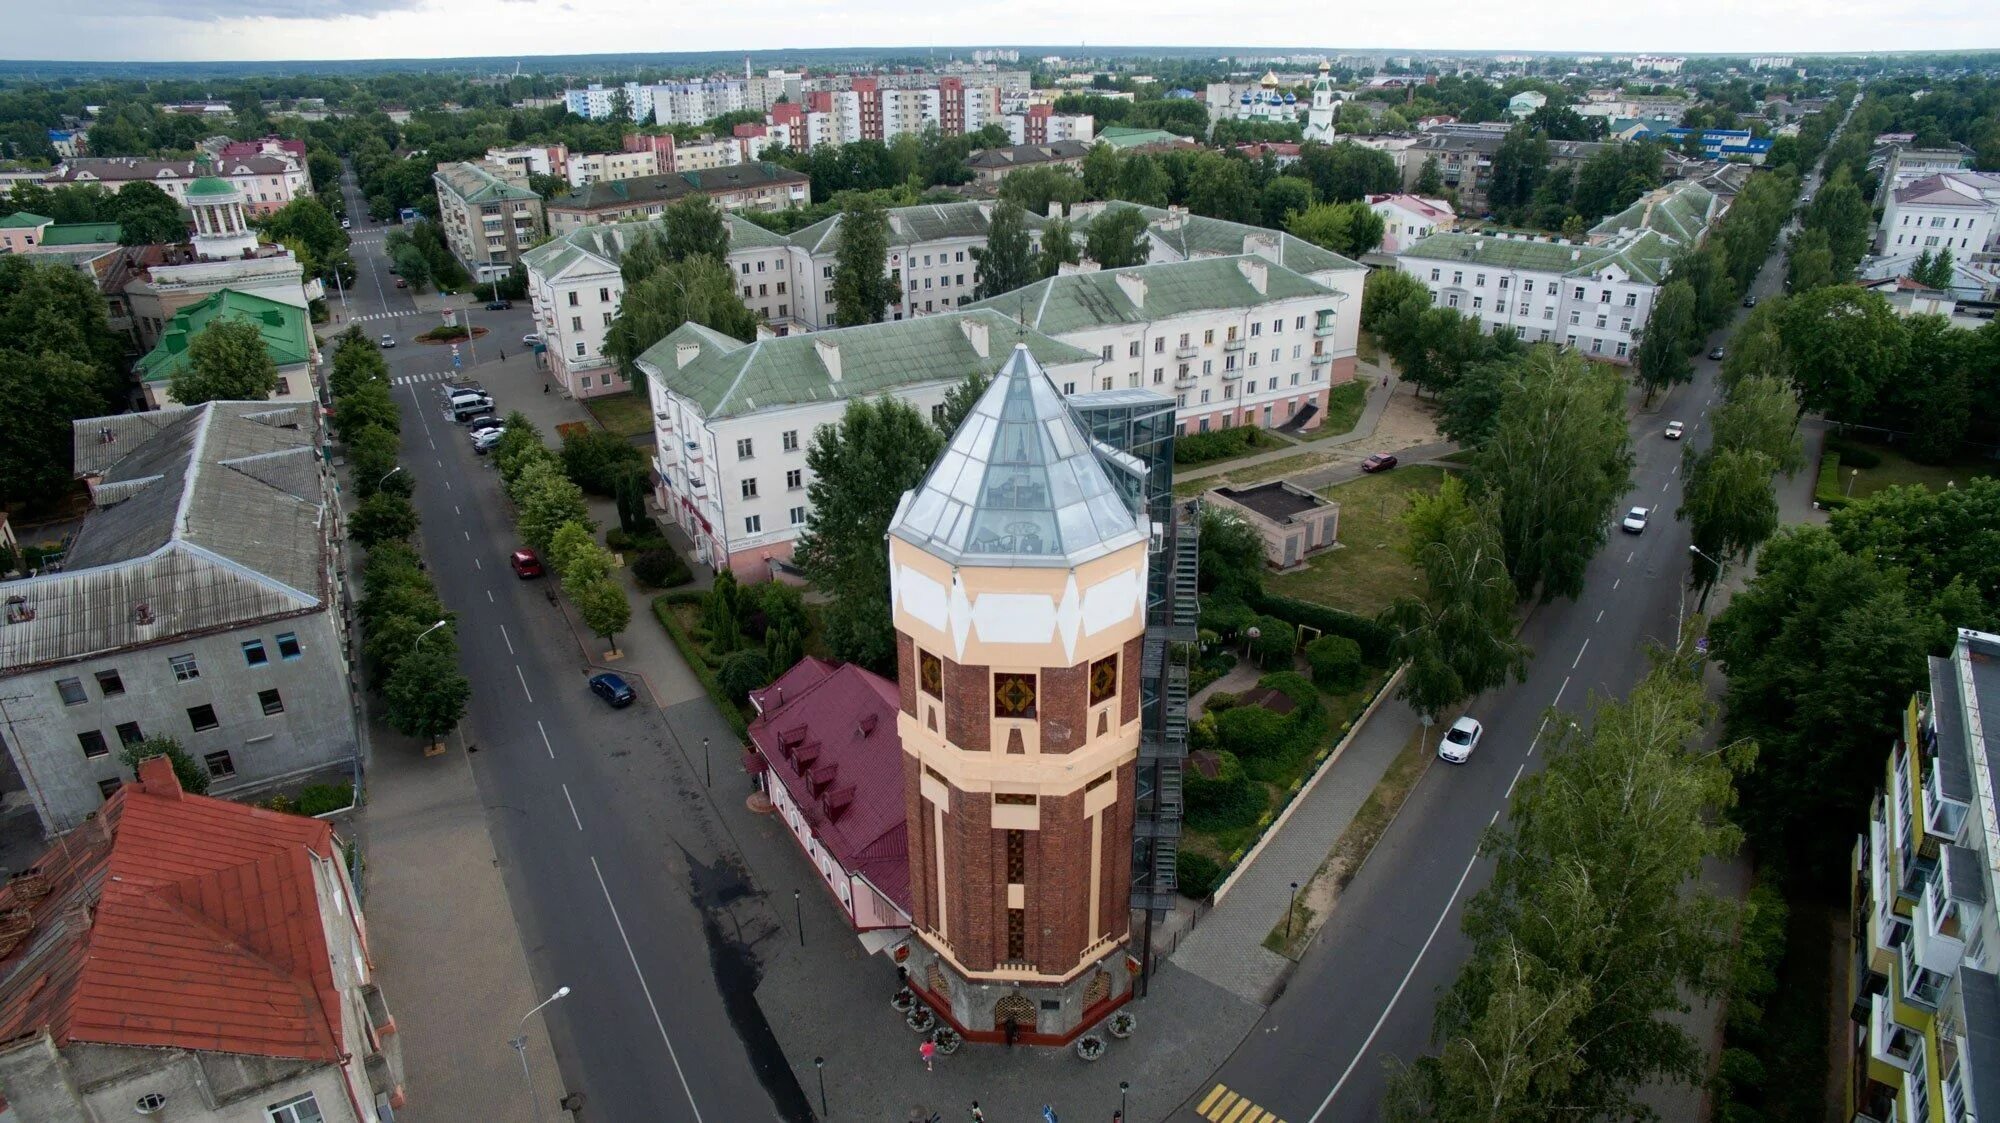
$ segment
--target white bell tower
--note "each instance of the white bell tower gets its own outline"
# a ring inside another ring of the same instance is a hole
[[[1311,91],[1311,103],[1308,114],[1308,121],[1303,133],[1305,140],[1331,143],[1335,138],[1335,119],[1336,107],[1330,77],[1330,63],[1323,60],[1319,67],[1319,72]]]

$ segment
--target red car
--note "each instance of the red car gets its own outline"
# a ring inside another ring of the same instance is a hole
[[[543,566],[535,552],[529,549],[522,549],[513,552],[510,557],[510,566],[519,578],[526,579],[541,577],[544,573]]]
[[[1379,453],[1368,456],[1362,463],[1361,470],[1366,473],[1372,473],[1384,471],[1394,468],[1398,463],[1397,457],[1392,454]]]
[[[407,281],[399,276],[394,284],[397,289],[403,289],[407,288]]]

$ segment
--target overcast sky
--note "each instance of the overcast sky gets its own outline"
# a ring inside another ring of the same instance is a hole
[[[1270,45],[1275,49],[1420,49],[1673,53],[1961,50],[2000,47],[2000,5],[1987,0],[1657,0],[1608,4],[1530,3],[1411,6],[1394,4],[1198,3],[1193,0],[958,0],[930,4],[895,0],[786,0],[754,4],[689,0],[71,0],[0,0],[9,33],[0,57],[24,59],[145,60],[420,58],[662,51],[755,51],[796,47],[978,45],[993,43],[1198,45],[1220,42]]]

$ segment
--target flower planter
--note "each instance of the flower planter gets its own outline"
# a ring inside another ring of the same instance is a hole
[[[920,1033],[929,1033],[936,1025],[936,1016],[926,1007],[919,1005],[911,1009],[906,1016],[906,1025],[911,1029]]]
[[[899,990],[892,995],[891,1006],[899,1012],[908,1013],[915,1005],[915,996],[912,990],[906,987]]]
[[[1136,1028],[1136,1016],[1124,1011],[1120,1011],[1113,1014],[1107,1024],[1107,1030],[1113,1038],[1126,1039],[1131,1037]]]
[[[931,1034],[931,1040],[935,1046],[938,1054],[948,1056],[956,1052],[962,1043],[962,1038],[960,1034],[948,1026],[940,1026]]]
[[[1106,1041],[1095,1033],[1086,1033],[1077,1039],[1074,1046],[1076,1054],[1085,1062],[1094,1062],[1102,1058],[1106,1050]]]

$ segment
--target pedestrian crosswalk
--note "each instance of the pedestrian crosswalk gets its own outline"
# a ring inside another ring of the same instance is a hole
[[[1264,1109],[1219,1082],[1200,1100],[1195,1109],[1198,1114],[1214,1123],[1285,1123],[1273,1113]]]
[[[392,385],[414,385],[450,379],[456,376],[463,375],[464,371],[455,371],[448,370],[434,372],[397,376],[392,379]]]
[[[346,322],[356,323],[392,319],[421,314],[414,310],[360,314],[346,317]]]

